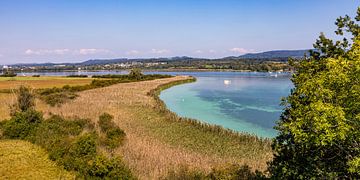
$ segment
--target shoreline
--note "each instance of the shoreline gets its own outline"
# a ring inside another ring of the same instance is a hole
[[[160,85],[154,89],[149,92],[148,91],[148,95],[154,98],[156,102],[158,107],[156,109],[159,113],[163,113],[164,115],[172,118],[172,120],[177,121],[181,121],[204,129],[205,130],[215,132],[223,135],[224,134],[237,137],[244,137],[249,138],[253,140],[253,138],[257,140],[264,141],[270,141],[273,139],[271,138],[260,137],[255,134],[252,134],[244,132],[240,132],[223,127],[224,126],[208,123],[197,119],[191,118],[181,117],[174,112],[167,108],[165,102],[161,100],[159,96],[161,92],[162,91],[170,88],[174,86],[190,83],[196,82],[198,80],[194,77],[190,76],[189,75],[190,79],[173,81],[172,82]]]
[[[256,73],[254,72],[261,73],[270,73],[268,72],[277,73],[295,73],[292,71],[259,71],[243,70],[223,69],[193,69],[186,68],[182,69],[140,69],[144,72],[243,72]],[[110,71],[117,72],[128,71],[132,69],[119,69],[99,70],[80,70],[73,69],[75,70],[51,70],[31,71],[13,71],[16,73],[47,73],[66,72],[105,72],[107,71],[112,72]]]

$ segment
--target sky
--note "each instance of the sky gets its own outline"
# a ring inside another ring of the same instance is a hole
[[[214,58],[229,56],[236,56],[247,53],[274,50],[301,49],[310,49],[321,31],[331,37],[335,37],[333,33],[336,27],[334,23],[336,18],[347,14],[354,16],[357,8],[360,4],[359,0],[155,0],[0,0],[0,64],[56,62],[79,62],[91,59],[164,57],[183,56]]]

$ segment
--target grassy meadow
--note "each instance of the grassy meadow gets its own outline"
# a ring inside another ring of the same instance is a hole
[[[157,98],[157,94],[163,89],[176,84],[194,81],[192,77],[184,76],[175,76],[177,77],[159,79],[148,81],[121,83],[106,87],[93,89],[82,91],[77,93],[78,97],[59,106],[50,106],[40,100],[36,100],[36,104],[37,110],[42,111],[47,118],[53,115],[59,115],[70,118],[75,116],[89,119],[95,123],[100,115],[105,112],[112,115],[117,126],[124,130],[126,134],[126,139],[122,146],[114,150],[114,154],[121,156],[137,178],[142,179],[156,179],[166,177],[170,171],[175,172],[179,170],[179,167],[185,167],[191,170],[207,173],[214,168],[220,168],[227,165],[233,164],[248,165],[254,170],[264,171],[267,166],[266,162],[272,158],[272,153],[270,145],[270,140],[261,139],[247,135],[234,133],[215,126],[211,126],[192,120],[179,118],[175,114],[168,111],[162,102]],[[9,113],[9,107],[15,100],[15,96],[10,93],[0,93],[0,119],[5,119]],[[66,83],[65,81],[72,82],[85,83],[89,78],[76,79],[70,78],[59,78],[59,81]],[[44,87],[48,84],[51,84],[54,79],[50,79],[37,87]],[[0,86],[4,86],[3,82],[7,83],[10,81],[0,81]],[[37,80],[27,80],[28,84]]]
[[[29,142],[17,140],[0,140],[0,179],[55,179],[75,179],[74,175],[66,171],[58,166],[54,162],[49,159],[46,151],[39,147]]]
[[[91,81],[94,79],[90,78],[77,78],[59,77],[51,76],[53,77],[48,76],[40,77],[22,77],[19,76],[15,77],[0,77],[0,90],[9,89],[17,89],[19,86],[24,85],[31,87],[35,89],[45,88],[60,87],[64,86],[65,85],[83,85],[91,83]]]

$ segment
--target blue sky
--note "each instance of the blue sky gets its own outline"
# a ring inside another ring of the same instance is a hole
[[[285,49],[303,49],[312,48],[312,44],[322,31],[332,37],[335,28],[334,21],[338,16],[347,14],[354,15],[360,3],[356,0],[155,0],[63,0],[0,0],[0,64],[38,62],[77,62],[97,58],[109,58],[126,57],[130,58],[143,57],[155,57],[188,56],[213,58],[261,51]]]

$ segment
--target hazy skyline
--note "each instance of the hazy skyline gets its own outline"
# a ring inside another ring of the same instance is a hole
[[[212,58],[244,54],[250,52],[258,52],[272,50],[305,49],[312,48],[312,44],[321,32],[325,32],[328,36],[333,37],[335,27],[334,22],[337,17],[347,14],[354,16],[359,2],[355,0],[244,0],[199,0],[195,1],[187,0],[161,0],[153,1],[139,0],[135,1],[107,0],[103,1],[79,0],[54,0],[50,1],[42,0],[0,0],[0,64],[58,62],[78,62],[90,59],[103,58],[129,58],[187,56]]]

